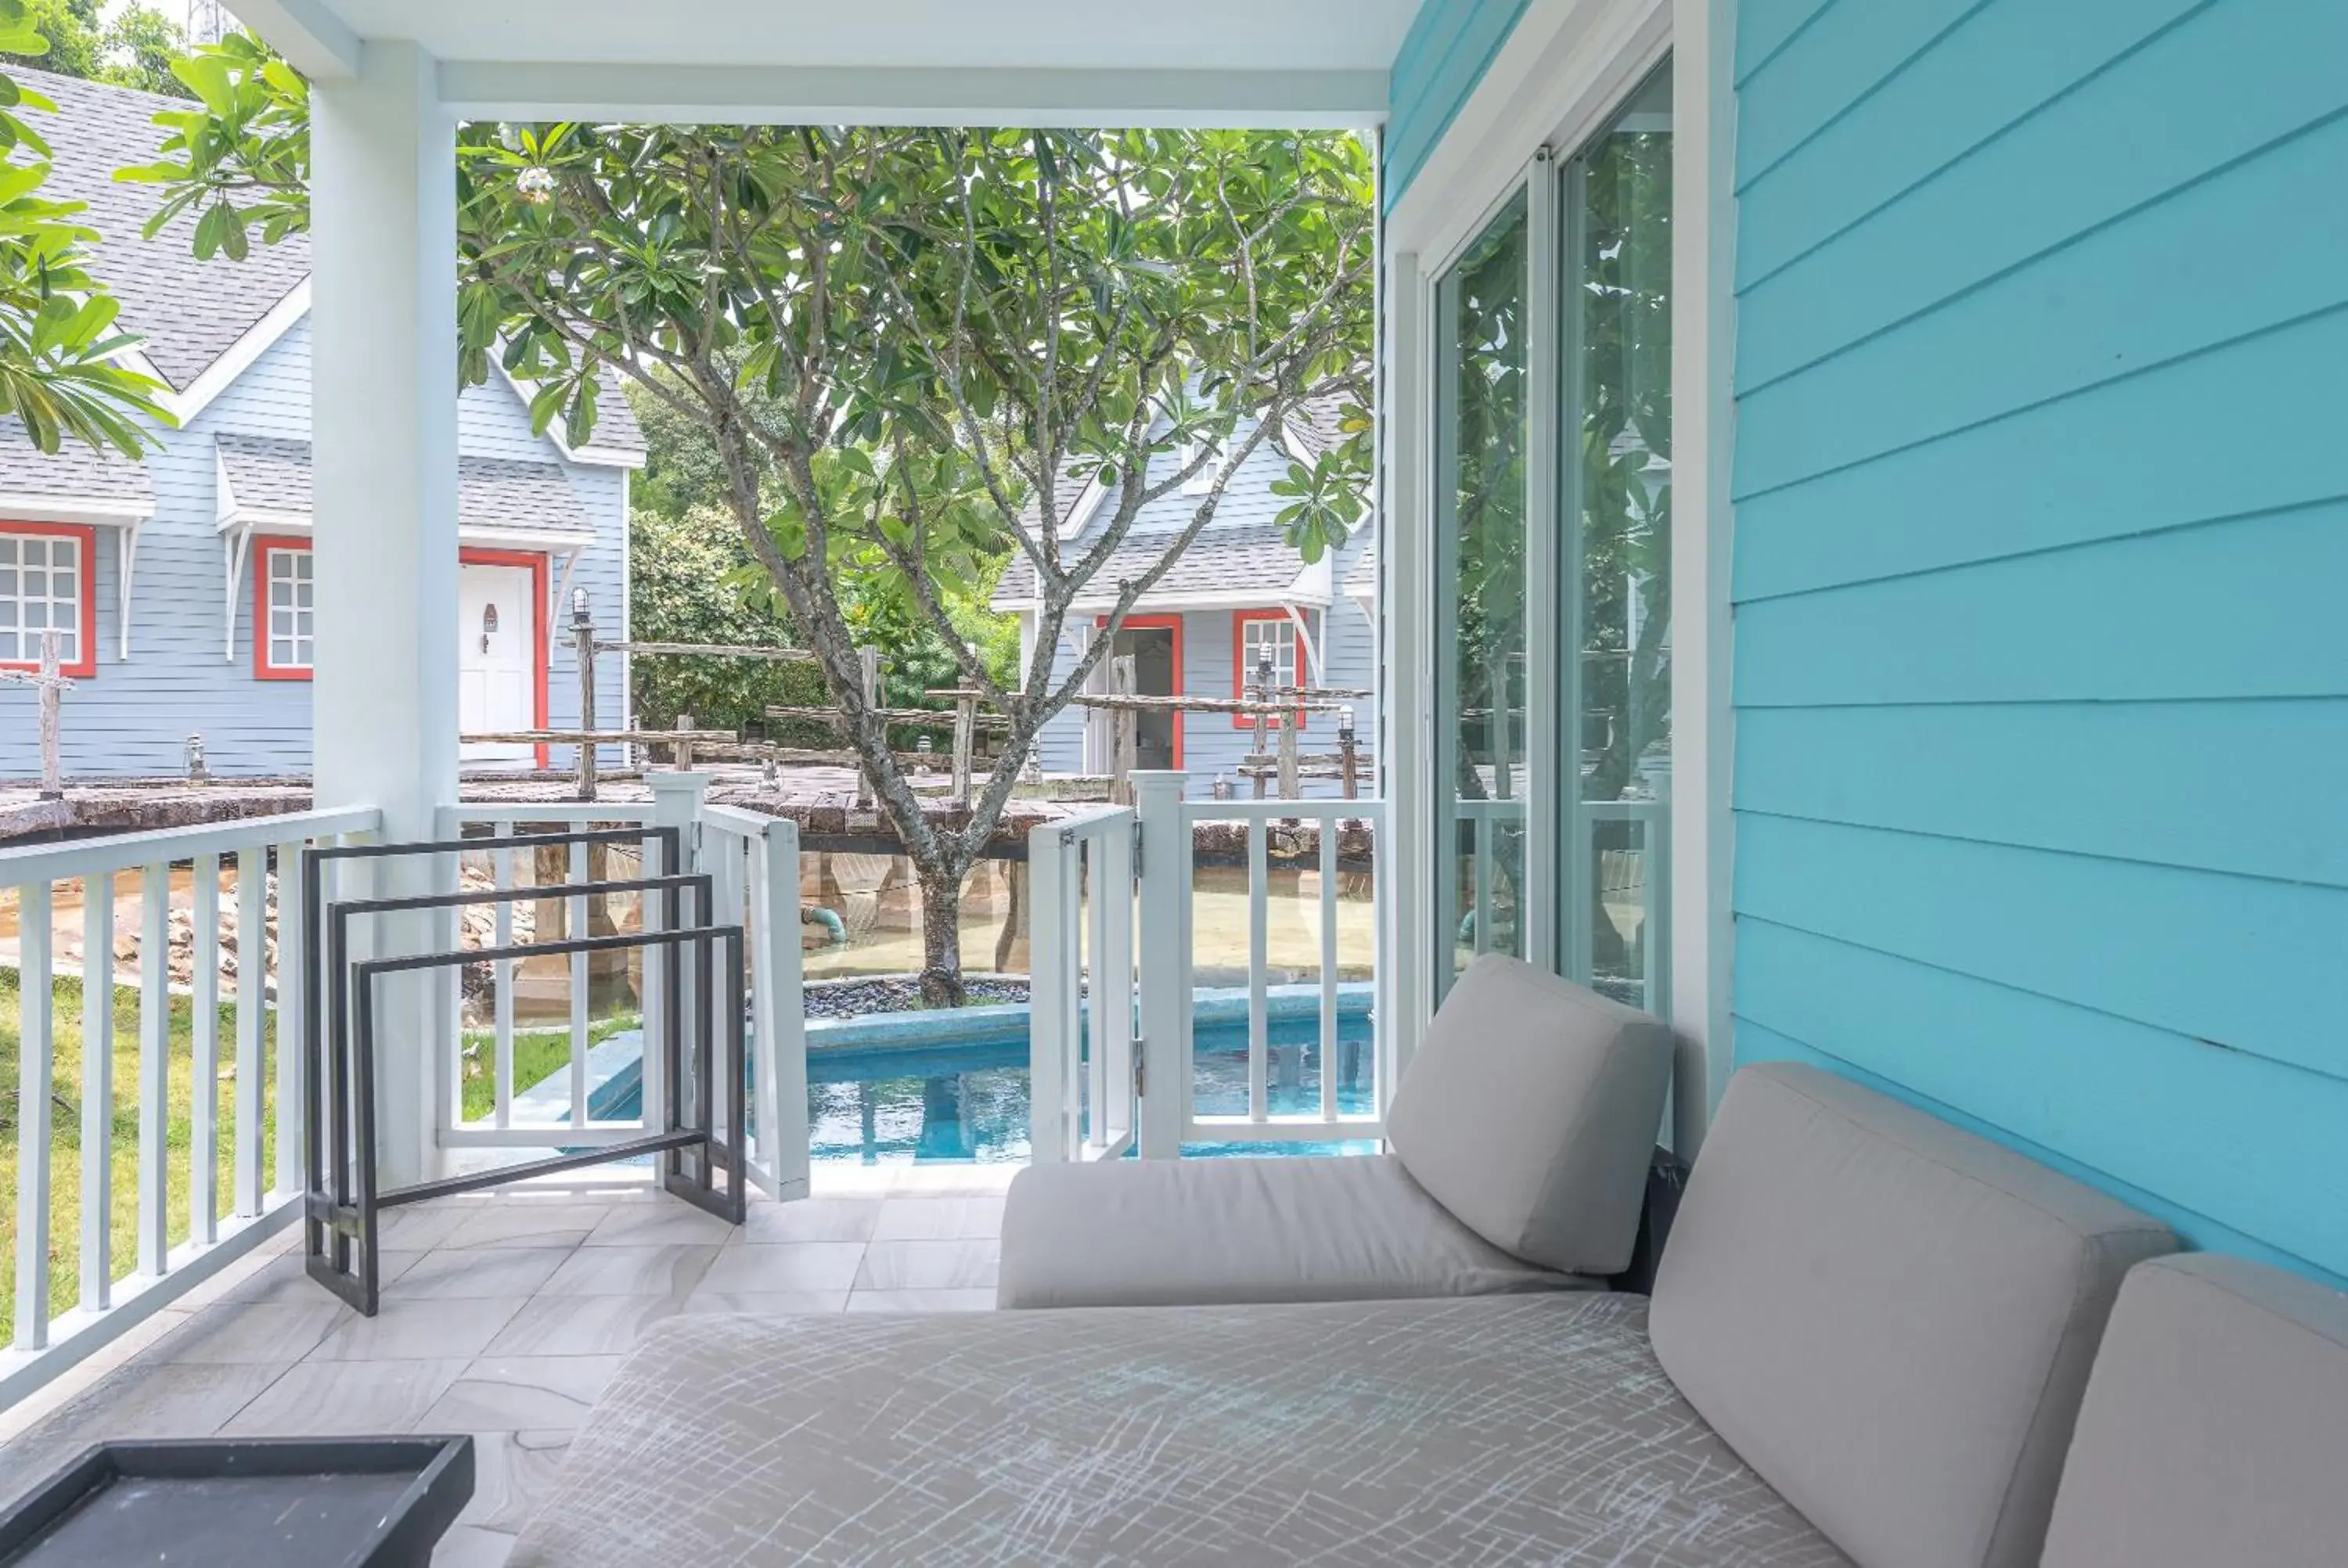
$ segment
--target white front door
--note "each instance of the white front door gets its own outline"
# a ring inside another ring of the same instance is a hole
[[[537,658],[534,573],[528,567],[465,563],[459,567],[459,707],[461,733],[527,731],[536,727]],[[459,757],[465,764],[503,763],[531,764],[537,750],[528,743],[480,743],[462,745]]]

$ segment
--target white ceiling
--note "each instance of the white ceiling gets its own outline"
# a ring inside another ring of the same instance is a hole
[[[1387,71],[1420,0],[227,0],[230,8],[314,76],[348,75],[366,39],[413,40],[440,62],[441,98],[461,113],[534,118],[551,112],[603,112],[644,118],[938,116],[969,124],[1034,112],[1037,123],[1276,123],[1364,125],[1384,117]]]
[[[1386,70],[1417,7],[1417,0],[318,0],[361,37],[413,38],[443,60],[879,67],[1269,70]]]

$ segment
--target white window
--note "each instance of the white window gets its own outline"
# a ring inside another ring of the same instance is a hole
[[[1298,663],[1298,645],[1294,622],[1285,616],[1240,619],[1235,696],[1252,696],[1265,684],[1261,674],[1268,659],[1271,671],[1269,685],[1273,692],[1303,686]],[[1241,715],[1239,727],[1255,728],[1254,716]],[[1281,721],[1272,717],[1267,725],[1277,728]]]
[[[1181,488],[1184,494],[1204,495],[1212,489],[1220,466],[1220,454],[1219,450],[1206,448],[1201,441],[1192,440],[1182,443],[1179,452],[1179,467],[1186,469],[1192,463],[1200,460],[1203,451],[1206,459],[1195,473],[1190,474],[1183,482]]]
[[[41,660],[45,634],[54,629],[59,635],[59,662],[62,669],[83,663],[83,541],[76,536],[0,533],[0,663],[35,665]]]
[[[271,548],[265,552],[267,635],[265,668],[272,671],[309,671],[314,665],[314,555],[309,549]]]

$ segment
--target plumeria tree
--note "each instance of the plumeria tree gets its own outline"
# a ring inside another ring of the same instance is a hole
[[[1245,131],[564,125],[469,126],[459,136],[460,355],[466,379],[486,377],[493,357],[534,391],[535,419],[586,437],[607,367],[713,433],[727,511],[768,587],[808,641],[863,772],[923,886],[924,997],[935,1005],[962,999],[957,907],[969,867],[994,833],[1039,730],[1084,690],[1112,641],[1096,635],[1069,670],[1054,668],[1076,602],[1107,598],[1110,634],[1213,518],[1232,476],[1309,401],[1339,400],[1346,439],[1286,473],[1284,523],[1307,559],[1341,542],[1360,516],[1366,470],[1375,225],[1368,153],[1348,134]],[[233,255],[247,224],[282,233],[306,158],[306,113],[283,66],[235,49],[204,56],[216,81],[151,171],[201,216],[198,237]],[[957,683],[980,693],[1005,723],[1003,760],[964,810],[927,812],[860,681],[858,625],[881,602],[942,651]],[[1029,559],[1038,584],[1031,652],[1009,682],[953,604],[1013,551]],[[1150,562],[1112,584],[1098,580],[1144,507],[1203,476],[1206,488]],[[1079,548],[1062,526],[1094,483],[1109,497]]]
[[[48,144],[23,116],[25,111],[55,111],[49,100],[0,72],[0,414],[17,416],[36,447],[54,454],[67,438],[136,459],[148,445],[138,417],[169,419],[153,399],[161,384],[118,363],[138,339],[117,329],[118,304],[87,271],[87,248],[98,235],[77,220],[87,204],[42,194],[50,167]],[[47,41],[30,22],[24,0],[0,0],[0,55],[37,57],[46,52]]]

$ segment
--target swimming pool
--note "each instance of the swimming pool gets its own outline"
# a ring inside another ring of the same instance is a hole
[[[812,1159],[870,1164],[907,1163],[1022,1163],[1029,1158],[1028,1047],[1022,1008],[987,1008],[950,1015],[896,1014],[809,1026],[808,1111]],[[1193,1034],[1194,1106],[1199,1115],[1243,1114],[1247,1107],[1247,1030],[1243,994],[1201,991]],[[1272,1114],[1308,1113],[1319,1107],[1320,1050],[1316,988],[1282,988],[1270,1010],[1266,1032],[1272,1054],[1269,1102]],[[1367,985],[1341,988],[1338,1029],[1340,1110],[1348,1115],[1372,1112],[1372,1026]],[[596,1120],[633,1120],[641,1109],[640,1035],[631,1030],[596,1047],[590,1106]],[[1187,1146],[1186,1155],[1358,1153],[1375,1146],[1360,1142],[1278,1145],[1256,1143]],[[945,1041],[908,1040],[926,1020],[980,1037]]]

